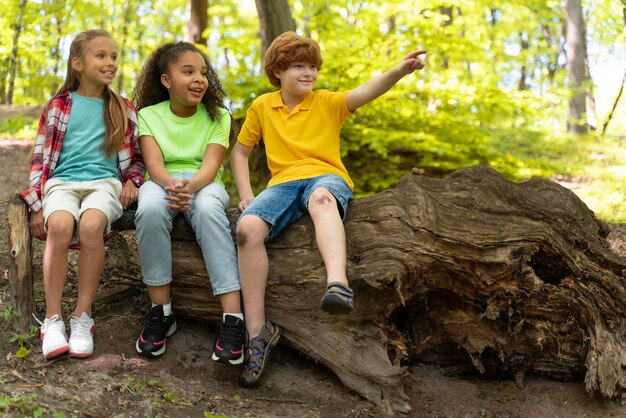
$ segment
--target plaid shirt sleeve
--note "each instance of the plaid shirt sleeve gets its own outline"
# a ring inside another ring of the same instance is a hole
[[[48,109],[47,105],[43,111],[39,121],[38,130],[36,138],[30,166],[29,188],[20,192],[20,194],[29,206],[32,211],[38,212],[42,208],[41,195],[41,188],[43,169],[43,153],[46,140],[46,125]]]
[[[137,112],[132,102],[124,99],[127,108],[128,126],[124,138],[124,142],[118,151],[119,161],[119,165],[122,182],[124,185],[127,180],[131,180],[139,188],[144,182],[145,167],[141,153],[138,139]]]

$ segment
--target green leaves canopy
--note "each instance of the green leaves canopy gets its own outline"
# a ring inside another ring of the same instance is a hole
[[[412,166],[419,166],[434,174],[444,174],[465,165],[487,163],[515,180],[553,171],[555,162],[536,156],[539,149],[549,155],[554,137],[543,132],[558,132],[564,124],[566,111],[565,78],[562,31],[563,14],[559,0],[492,1],[478,0],[459,2],[363,0],[292,0],[292,11],[299,33],[318,40],[325,60],[317,88],[349,90],[400,61],[407,53],[416,48],[428,49],[425,69],[403,79],[389,93],[360,109],[344,126],[342,136],[344,157],[357,185],[358,196],[386,188]],[[100,0],[42,0],[28,1],[19,46],[14,104],[41,104],[49,98],[64,78],[66,50],[73,35],[82,30],[100,26],[110,31],[124,49],[122,92],[129,97],[143,60],[159,43],[182,39],[186,23],[185,0],[152,1]],[[261,72],[259,25],[253,1],[209,0],[208,52],[223,81],[234,117],[242,119],[251,101],[260,94],[273,90]],[[590,41],[607,54],[623,52],[624,32],[620,2],[608,0],[584,1]],[[6,88],[13,32],[6,30],[0,35],[0,88]],[[0,22],[6,28],[13,26],[19,1],[12,0],[4,7]]]

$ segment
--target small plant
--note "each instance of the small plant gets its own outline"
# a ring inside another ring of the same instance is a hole
[[[43,407],[36,402],[37,394],[30,394],[30,395],[11,397],[0,396],[0,412],[7,413],[19,413],[19,416],[41,417],[46,412]],[[51,416],[60,418],[66,415],[55,413]]]
[[[215,415],[211,412],[204,412],[204,417],[207,418],[229,418],[225,415],[221,414]],[[234,416],[233,418],[235,418]]]
[[[170,403],[175,404],[179,401],[178,400],[177,396],[174,392],[168,391],[164,391],[162,395],[165,400]]]
[[[32,325],[27,333],[21,334],[15,333],[9,338],[9,342],[17,344],[20,348],[24,347],[29,348],[32,346],[34,338],[38,335],[39,331],[39,327]]]
[[[9,321],[12,317],[19,317],[20,313],[15,310],[14,306],[10,303],[8,303],[6,307],[0,314],[5,321]]]

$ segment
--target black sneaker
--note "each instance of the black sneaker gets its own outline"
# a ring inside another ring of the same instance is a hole
[[[244,346],[247,339],[247,334],[244,321],[237,317],[232,315],[227,315],[218,328],[212,359],[221,363],[240,364],[244,361]]]
[[[166,342],[167,338],[175,333],[176,329],[176,322],[173,309],[171,315],[164,316],[163,309],[163,305],[157,305],[149,310],[146,315],[144,327],[136,343],[136,349],[139,354],[144,356],[153,358],[162,355],[166,350]]]

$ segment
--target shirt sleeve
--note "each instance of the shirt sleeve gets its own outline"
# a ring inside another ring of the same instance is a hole
[[[43,153],[46,136],[47,115],[49,108],[49,103],[43,110],[39,121],[38,130],[32,155],[30,167],[30,174],[29,179],[30,187],[27,189],[20,192],[20,194],[32,211],[38,212],[42,208],[41,195],[41,179],[43,171]]]
[[[259,109],[258,102],[255,100],[250,108],[248,109],[245,120],[237,139],[241,143],[246,146],[252,147],[258,143],[262,137],[262,129],[258,112]]]
[[[211,135],[208,141],[208,144],[218,144],[223,146],[228,149],[229,147],[229,140],[231,123],[231,119],[230,114],[225,109],[222,114],[216,122],[216,126]]]
[[[139,111],[138,118],[138,139],[142,136],[150,136],[154,137],[154,135],[143,115],[143,109]]]
[[[340,124],[344,122],[352,113],[348,110],[347,99],[348,91],[340,92],[333,92],[325,91],[324,93],[327,104],[332,113],[332,114],[336,115]]]
[[[136,187],[140,187],[144,182],[145,167],[141,153],[138,138],[138,118],[136,110],[131,101],[125,101],[127,106],[128,124],[128,130],[125,136],[125,141],[128,143],[127,146],[131,156],[131,160],[127,169],[122,172],[122,181],[124,185],[127,180],[131,180],[135,185]]]

